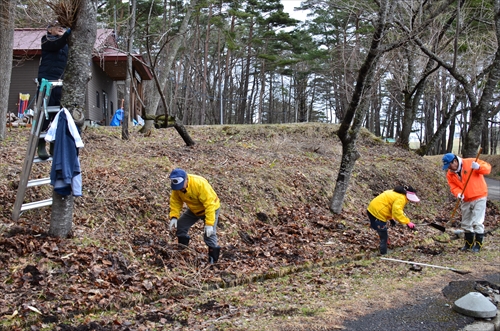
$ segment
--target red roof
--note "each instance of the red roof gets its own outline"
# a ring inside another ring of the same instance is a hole
[[[124,72],[116,73],[108,72],[108,68],[104,67],[103,62],[126,62],[127,58],[127,54],[117,49],[117,44],[115,38],[114,30],[110,29],[97,29],[96,39],[94,45],[94,52],[93,61],[101,64],[101,67],[112,77],[119,80],[123,79]],[[41,54],[41,38],[46,33],[46,29],[15,29],[14,34],[13,52],[14,56],[33,56]],[[150,70],[143,64],[141,55],[134,55],[133,66],[140,74],[143,79],[148,80],[153,79]],[[124,67],[121,71],[125,71]]]
[[[14,55],[22,55],[27,53],[31,55],[41,54],[41,38],[46,33],[46,29],[15,29],[14,34],[14,40],[13,49]],[[116,43],[114,39],[114,31],[111,29],[97,29],[96,40],[94,44],[94,50],[99,52],[100,51],[107,46],[116,46]]]

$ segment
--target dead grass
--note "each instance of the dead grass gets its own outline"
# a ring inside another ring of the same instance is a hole
[[[439,163],[396,148],[363,131],[358,146],[361,155],[353,172],[342,214],[333,216],[328,209],[340,163],[341,147],[335,135],[336,125],[312,124],[247,126],[197,126],[187,128],[197,145],[188,148],[173,129],[155,130],[149,138],[132,131],[128,142],[120,139],[120,128],[88,128],[83,134],[85,146],[81,153],[85,196],[75,201],[74,238],[61,241],[43,237],[50,220],[49,208],[24,213],[20,222],[13,223],[10,218],[27,138],[27,131],[12,131],[0,145],[0,220],[4,237],[0,259],[2,277],[10,280],[0,285],[0,313],[9,317],[17,310],[29,314],[21,308],[26,300],[46,314],[56,314],[63,324],[88,326],[91,321],[138,331],[141,324],[152,329],[202,330],[322,330],[340,328],[345,319],[385,306],[406,304],[416,298],[403,293],[417,293],[417,285],[433,294],[458,275],[451,272],[426,268],[419,274],[410,272],[407,265],[383,263],[372,256],[377,248],[377,235],[367,227],[365,209],[371,199],[382,191],[403,183],[415,186],[423,203],[406,206],[406,214],[417,223],[448,219],[454,204]],[[218,234],[223,251],[220,263],[213,267],[206,265],[206,249],[201,239],[202,225],[198,223],[192,230],[193,238],[189,250],[181,253],[176,250],[175,236],[168,231],[169,172],[176,166],[209,179],[223,203]],[[469,277],[492,271],[498,262],[498,232],[488,240],[485,252],[473,259],[456,251],[458,241],[435,242],[436,230],[426,226],[414,232],[400,226],[389,230],[394,257],[475,270]],[[46,286],[30,286],[30,278],[21,272],[28,265],[37,266],[45,277]],[[490,203],[487,227],[493,230],[498,227],[497,209]],[[26,326],[21,315],[8,320],[10,330]],[[41,199],[46,190],[32,190],[29,197]],[[46,176],[47,168],[33,171],[38,176]],[[42,325],[40,318],[34,318],[34,327]],[[54,298],[46,300],[47,287]],[[65,313],[55,313],[56,306]]]

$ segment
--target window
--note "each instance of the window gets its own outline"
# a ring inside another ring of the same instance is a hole
[[[99,91],[96,91],[96,107],[99,108],[100,108],[100,95]]]
[[[103,101],[102,111],[103,119],[106,119],[108,116],[108,99],[107,94],[103,89],[102,94],[102,103]]]
[[[111,122],[112,117],[113,115],[114,109],[113,105],[113,101],[110,101],[110,105],[111,111],[109,113],[109,121]]]

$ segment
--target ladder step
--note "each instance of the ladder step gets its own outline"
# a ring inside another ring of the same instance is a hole
[[[59,112],[61,108],[59,107],[61,106],[47,106],[46,108],[48,113],[55,113]]]
[[[40,159],[38,156],[33,159],[33,163],[39,163],[52,161],[54,159],[51,156],[47,159],[44,160]]]
[[[50,184],[51,181],[50,178],[43,178],[39,179],[29,180],[27,184],[27,187],[31,187],[43,185]]]
[[[39,208],[52,205],[52,198],[44,200],[28,203],[22,205],[20,211],[24,211],[32,209]]]
[[[39,140],[46,138],[46,132],[40,132],[42,127],[43,118],[50,113],[54,114],[60,112],[61,106],[52,106],[44,107],[49,100],[49,96],[53,86],[62,86],[62,81],[53,81],[48,84],[47,80],[43,79],[39,87],[39,93],[37,93],[36,106],[32,121],[37,124],[32,127],[26,155],[21,173],[19,184],[12,214],[12,220],[17,221],[22,211],[49,206],[53,204],[52,198],[34,202],[24,203],[25,195],[27,188],[41,185],[50,184],[50,178],[46,178],[29,180],[33,164],[43,162],[53,161],[53,157],[43,160],[36,156],[36,149],[38,148]]]

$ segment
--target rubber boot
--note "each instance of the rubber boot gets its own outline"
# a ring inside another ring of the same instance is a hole
[[[220,252],[221,247],[217,246],[218,247],[209,247],[208,250],[208,258],[209,256],[208,262],[211,264],[213,264],[217,262],[219,258]]]
[[[477,253],[480,252],[481,248],[482,248],[484,235],[483,233],[479,234],[480,233],[476,233],[475,236],[474,246],[472,247],[472,251]]]
[[[46,143],[44,139],[43,138],[38,140],[38,147],[37,154],[38,152],[38,157],[43,160],[47,160],[49,157],[46,150]]]
[[[464,245],[461,249],[461,251],[467,251],[472,249],[472,245],[474,244],[474,233],[470,232],[465,232],[464,235],[465,241]]]
[[[379,250],[381,255],[385,255],[387,254],[388,236],[388,232],[386,231],[377,231],[379,235],[380,239]]]
[[[189,245],[190,237],[189,237],[182,236],[178,237],[178,243],[181,249],[183,249],[187,247]]]

